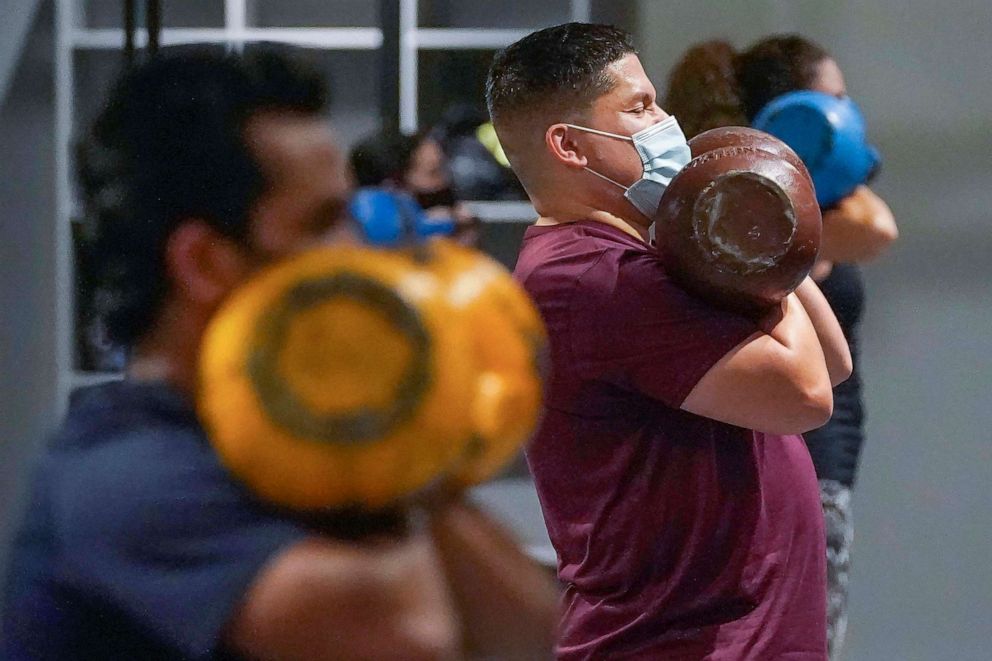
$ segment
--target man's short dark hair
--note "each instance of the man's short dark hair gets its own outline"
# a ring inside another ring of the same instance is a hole
[[[611,64],[636,51],[629,33],[613,26],[582,23],[569,23],[536,31],[496,54],[489,71],[486,87],[488,109],[494,122],[498,124],[503,118],[522,112],[540,111],[550,107],[581,111],[589,107],[594,100],[613,88],[616,82],[606,69]]]
[[[327,105],[327,92],[321,76],[278,48],[262,46],[243,55],[190,46],[168,51],[123,73],[94,123],[78,146],[78,180],[86,215],[94,233],[92,257],[100,313],[112,341],[130,346],[149,329],[170,286],[164,266],[164,251],[168,238],[184,219],[199,218],[231,239],[247,241],[250,210],[265,188],[264,174],[245,141],[246,122],[259,112],[275,110],[320,115]]]

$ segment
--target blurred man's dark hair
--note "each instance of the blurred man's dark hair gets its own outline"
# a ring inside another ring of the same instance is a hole
[[[327,107],[327,93],[322,77],[282,49],[261,45],[242,55],[193,46],[168,50],[122,74],[108,101],[78,146],[78,179],[86,216],[94,231],[93,261],[101,310],[112,341],[131,346],[150,328],[170,285],[162,262],[168,237],[184,220],[199,219],[233,240],[246,241],[253,206],[266,187],[265,175],[245,139],[246,123],[258,114],[270,111],[321,115]]]

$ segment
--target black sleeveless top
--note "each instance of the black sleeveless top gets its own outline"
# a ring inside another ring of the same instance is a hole
[[[858,330],[864,307],[864,287],[860,268],[852,264],[835,264],[827,278],[818,283],[835,314],[850,346],[854,368],[850,378],[834,388],[834,413],[826,425],[804,435],[819,479],[835,480],[849,487],[854,484],[861,449],[864,441],[862,387],[859,371]]]

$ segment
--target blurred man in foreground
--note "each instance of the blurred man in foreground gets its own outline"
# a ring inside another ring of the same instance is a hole
[[[497,526],[458,497],[436,499],[430,507],[400,507],[386,515],[303,521],[256,499],[220,465],[194,412],[199,344],[206,325],[225,298],[259,268],[320,242],[347,239],[349,184],[341,154],[323,116],[327,98],[320,78],[294,61],[265,49],[244,57],[189,50],[157,58],[125,74],[83,144],[79,177],[88,213],[95,220],[108,326],[114,339],[132,349],[126,380],[76,393],[68,418],[42,458],[9,571],[4,618],[7,659],[316,659],[539,658],[551,648],[555,591]]]

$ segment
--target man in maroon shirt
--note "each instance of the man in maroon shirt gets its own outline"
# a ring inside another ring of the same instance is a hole
[[[539,306],[551,338],[552,366],[544,423],[527,453],[566,591],[557,654],[560,659],[825,659],[824,536],[817,484],[808,453],[798,435],[827,421],[831,411],[831,386],[849,376],[850,354],[834,316],[810,279],[764,319],[751,319],[715,308],[674,286],[648,242],[651,206],[665,186],[657,163],[678,158],[680,140],[671,141],[673,120],[655,104],[655,93],[625,32],[601,25],[567,24],[532,33],[496,56],[487,81],[488,106],[501,142],[541,218],[527,231],[515,273]],[[661,154],[648,129],[664,121],[669,152]]]

